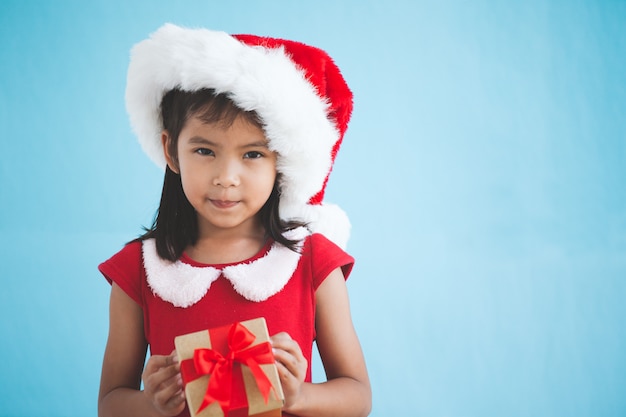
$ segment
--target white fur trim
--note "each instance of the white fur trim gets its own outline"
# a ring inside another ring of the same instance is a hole
[[[197,268],[179,261],[173,263],[163,259],[158,256],[154,239],[143,240],[142,248],[144,264],[148,283],[154,294],[178,307],[188,307],[199,301],[206,293],[213,282],[219,278],[221,271],[212,267],[202,268]]]
[[[226,278],[230,281],[236,291],[246,299],[257,302],[265,300],[271,296],[281,291],[290,279],[297,267],[301,255],[280,244],[274,244],[266,256],[256,261],[249,264],[241,264],[224,268],[223,273]]]
[[[348,216],[339,206],[328,203],[324,203],[320,205],[294,205],[283,204],[281,200],[281,214],[288,218],[298,219],[307,223],[311,232],[322,234],[341,248],[345,250],[350,236],[351,225]]]
[[[126,104],[132,126],[145,152],[161,167],[165,166],[160,137],[162,126],[159,110],[163,93],[176,87],[191,91],[203,88],[213,88],[219,93],[226,93],[242,109],[255,110],[263,121],[270,148],[278,153],[277,170],[283,174],[281,186],[282,194],[295,203],[306,204],[310,198],[322,189],[324,181],[331,168],[331,152],[340,135],[334,124],[327,116],[327,101],[317,94],[316,90],[282,48],[270,49],[245,45],[226,33],[200,29],[186,29],[167,23],[145,40],[133,47],[127,78]]]
[[[143,242],[142,249],[148,284],[155,295],[177,307],[186,308],[198,302],[206,294],[213,282],[223,275],[232,284],[235,291],[248,300],[256,302],[264,301],[282,290],[296,270],[301,255],[275,242],[265,256],[247,264],[243,263],[226,267],[222,270],[210,266],[202,267],[196,267],[179,261],[171,262],[164,260],[158,256],[154,239],[148,239]],[[304,228],[299,228],[285,234],[289,239],[302,240],[310,233]]]

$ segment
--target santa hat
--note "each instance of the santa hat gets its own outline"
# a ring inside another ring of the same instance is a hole
[[[281,200],[279,210],[281,218],[286,220],[295,219],[307,222],[312,231],[322,233],[341,247],[345,247],[349,237],[350,223],[345,213],[337,206],[323,202],[327,181],[350,118],[352,109],[352,94],[338,68],[326,52],[299,42],[251,35],[234,35],[203,29],[191,29],[165,24],[148,38],[133,47],[127,78],[126,105],[132,127],[144,150],[157,165],[164,168],[166,164],[161,143],[162,122],[160,112],[161,100],[165,93],[175,88],[190,91],[208,88],[227,95],[237,106],[246,111],[255,111],[261,119],[270,149],[278,153],[277,169],[281,174]]]

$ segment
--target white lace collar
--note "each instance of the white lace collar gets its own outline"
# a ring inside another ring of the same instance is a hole
[[[249,263],[241,263],[218,269],[212,266],[200,267],[189,265],[179,260],[172,262],[163,259],[158,256],[154,239],[143,240],[142,248],[144,264],[148,284],[155,295],[175,306],[185,308],[194,304],[204,297],[213,282],[223,275],[232,284],[235,291],[248,300],[258,302],[263,301],[282,290],[297,268],[300,254],[289,249],[275,242],[270,249],[264,256]],[[301,227],[284,234],[287,238],[302,241],[309,233],[305,228]]]

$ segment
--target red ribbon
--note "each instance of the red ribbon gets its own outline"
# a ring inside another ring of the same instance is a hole
[[[213,402],[218,402],[226,417],[231,405],[232,394],[234,389],[246,389],[235,381],[241,381],[242,386],[242,379],[234,377],[234,370],[238,364],[246,364],[250,369],[256,383],[267,405],[272,387],[272,383],[259,365],[275,363],[270,343],[265,342],[249,347],[257,337],[239,322],[232,325],[228,332],[227,342],[228,346],[227,352],[223,355],[215,349],[200,348],[194,350],[193,358],[181,361],[181,372],[184,383],[186,384],[204,375],[210,375],[209,383],[202,403],[196,413],[200,413],[205,408]]]

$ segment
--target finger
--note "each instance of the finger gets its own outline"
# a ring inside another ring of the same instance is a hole
[[[270,341],[272,344],[279,343],[277,344],[286,343],[293,340],[293,338],[286,332],[280,332],[270,337]]]
[[[298,343],[286,332],[282,332],[272,336],[271,340],[275,359],[280,362],[293,374],[298,375],[302,372],[303,367],[305,371],[308,363],[302,352],[302,351]]]
[[[167,403],[166,407],[171,410],[173,415],[177,415],[181,413],[186,405],[185,400],[184,393],[180,393],[174,397]]]
[[[174,366],[174,367],[178,366],[179,362],[178,357],[174,351],[169,355],[164,357],[164,365],[161,367],[170,367]]]
[[[155,371],[150,374],[146,373],[148,378],[154,381],[158,381],[158,384],[180,373],[179,368],[175,363],[174,365],[170,365],[166,367],[162,367]]]
[[[166,403],[164,403],[155,401],[154,405],[155,409],[157,409],[161,415],[166,415],[170,416],[179,415],[184,409],[186,404],[183,395],[180,393],[170,398]]]
[[[184,400],[183,385],[180,375],[177,375],[160,384],[160,389],[156,392],[155,397],[157,404],[167,408],[174,408],[180,404]]]
[[[297,362],[297,358],[289,352],[283,349],[279,348],[274,348],[273,350],[275,359],[276,361],[289,369],[295,368]]]
[[[181,413],[185,407],[186,404],[185,401],[184,393],[182,392],[169,399],[171,400],[165,405],[168,410],[172,410],[172,415],[177,415]]]
[[[303,380],[305,375],[308,363],[306,359],[303,355],[293,355],[292,353],[285,351],[281,349],[275,349],[274,353],[275,359],[277,364],[284,368],[285,374],[287,376],[291,375],[299,380]]]
[[[146,391],[155,393],[163,389],[168,386],[176,383],[180,377],[180,373],[176,366],[170,364],[170,366],[161,368],[155,372],[151,374],[145,373],[143,378]]]
[[[282,363],[278,362],[276,362],[276,368],[278,372],[279,379],[284,390],[288,386],[289,386],[294,377],[291,373]]]
[[[286,333],[283,332],[276,335],[271,338],[271,343],[273,348],[283,350],[288,352],[298,357],[303,357],[301,349],[298,343]]]
[[[273,352],[275,360],[282,363],[284,365],[291,371],[295,373],[295,371],[307,366],[307,361],[298,346],[288,346],[283,348],[279,347],[273,348]]]
[[[159,369],[168,366],[169,356],[155,355],[150,357],[147,363],[145,368],[145,372],[150,374],[155,372]]]
[[[173,353],[167,356],[159,355],[155,355],[150,357],[148,361],[144,370],[144,375],[150,375],[156,373],[160,370],[165,368],[169,368],[173,367],[176,373],[180,368],[178,358],[174,351]]]

